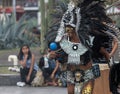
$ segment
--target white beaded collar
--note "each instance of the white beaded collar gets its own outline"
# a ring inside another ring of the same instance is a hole
[[[68,64],[80,64],[83,62],[80,62],[80,56],[84,54],[84,53],[88,51],[88,50],[85,46],[80,43],[77,43],[71,42],[65,38],[63,36],[63,38],[60,43],[61,48],[68,54]]]

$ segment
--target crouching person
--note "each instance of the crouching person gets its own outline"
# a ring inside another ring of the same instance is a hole
[[[18,56],[18,59],[21,66],[20,70],[21,82],[17,82],[17,85],[20,86],[25,86],[26,84],[31,85],[31,83],[35,77],[37,72],[39,68],[35,62],[35,58],[34,54],[32,54],[28,45],[23,45],[20,49]]]
[[[44,56],[41,58],[40,59],[39,64],[39,68],[42,70],[44,78],[44,84],[47,85],[57,86],[58,78],[60,73],[59,62],[56,58],[56,53],[54,51],[50,51],[52,52],[49,52],[49,54]]]

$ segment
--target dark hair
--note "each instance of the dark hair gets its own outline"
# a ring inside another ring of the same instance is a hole
[[[18,56],[18,60],[22,60],[23,59],[23,55],[22,48],[25,46],[29,49],[28,54],[28,58],[26,59],[30,59],[32,55],[29,47],[27,44],[24,44],[20,49]]]

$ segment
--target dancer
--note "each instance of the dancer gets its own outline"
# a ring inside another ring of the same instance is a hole
[[[67,60],[67,82],[68,94],[92,94],[93,90],[94,83],[94,79],[100,76],[100,73],[98,65],[93,66],[93,60],[92,55],[97,52],[95,52],[93,46],[94,39],[99,39],[97,40],[101,42],[95,44],[98,50],[101,54],[101,55],[105,57],[108,62],[110,57],[102,43],[106,40],[102,39],[101,38],[104,37],[104,38],[109,36],[110,35],[115,38],[117,39],[114,35],[107,31],[111,29],[108,25],[107,25],[102,22],[111,23],[112,23],[112,20],[106,15],[104,7],[104,0],[71,0],[69,4],[68,3],[68,8],[64,15],[63,16],[61,22],[60,27],[58,30],[57,35],[55,39],[55,41],[59,43],[61,47],[67,55],[68,59]],[[99,38],[96,37],[100,36],[101,37]],[[101,49],[102,47],[102,51]]]
[[[67,69],[67,80],[68,94],[78,94],[77,92],[84,94],[84,92],[89,93],[91,94],[92,92],[93,87],[94,83],[94,75],[92,71],[92,65],[91,54],[89,50],[83,45],[82,44],[80,40],[77,36],[75,31],[75,27],[74,27],[70,25],[66,25],[66,33],[67,33],[63,38],[60,43],[62,49],[68,54]],[[86,86],[83,85],[85,84]]]

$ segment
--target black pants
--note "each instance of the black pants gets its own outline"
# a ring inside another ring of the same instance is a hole
[[[47,80],[51,81],[50,75],[51,75],[54,69],[50,68],[42,68],[43,75],[45,80]],[[56,75],[60,75],[60,70],[58,69],[55,74],[55,76],[56,78]]]
[[[21,80],[22,82],[26,82],[25,83],[30,85],[33,80],[34,79],[36,74],[36,70],[33,70],[31,74],[30,79],[27,83],[26,78],[28,74],[30,69],[28,68],[20,68],[20,72]]]
[[[116,64],[115,64],[110,68],[109,79],[110,91],[113,93],[111,94],[120,94],[120,93],[118,93],[117,89],[119,84],[120,84],[120,63]]]

